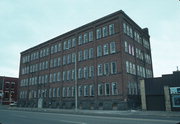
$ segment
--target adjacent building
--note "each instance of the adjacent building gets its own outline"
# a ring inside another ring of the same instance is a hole
[[[87,24],[47,41],[29,49],[21,52],[20,67],[19,76],[20,80],[19,87],[19,97],[18,106],[32,107],[42,106],[42,107],[61,108],[75,108],[75,97],[76,85],[77,87],[77,103],[79,109],[126,109],[140,106],[140,98],[139,79],[153,77],[153,72],[151,55],[150,38],[147,28],[142,29],[129,17],[121,10],[114,13]]]
[[[0,104],[7,105],[13,102],[16,102],[17,100],[17,94],[18,82],[18,78],[10,77],[0,76],[0,102],[1,102]]]
[[[141,89],[141,93],[142,109],[145,110],[150,110],[175,111],[180,111],[180,71],[176,71],[171,74],[162,75],[162,77],[153,78],[149,78],[144,80],[141,80]]]

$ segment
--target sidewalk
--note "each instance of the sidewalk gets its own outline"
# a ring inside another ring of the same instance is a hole
[[[180,117],[180,112],[176,112],[172,111],[174,112],[160,111],[148,111],[132,110],[128,110],[124,111],[116,110],[112,111],[114,110],[77,110],[77,111],[70,109],[58,109],[42,108],[43,109],[35,108],[28,108],[12,107],[8,107],[9,110],[28,111],[39,112],[60,113],[63,114],[76,114],[93,115],[97,115],[114,116],[127,116],[125,115],[134,116],[153,116],[170,117]]]

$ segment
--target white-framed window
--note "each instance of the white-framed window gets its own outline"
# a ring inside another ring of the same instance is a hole
[[[111,74],[116,74],[117,72],[117,63],[115,62],[111,62]]]
[[[61,51],[62,50],[62,46],[60,42],[58,45],[58,51]]]
[[[126,23],[123,23],[123,32],[126,34],[127,33],[126,28]]]
[[[103,50],[103,55],[108,55],[109,54],[109,50],[108,46],[109,48],[108,44],[109,43],[105,44],[104,43]]]
[[[90,96],[94,96],[94,85],[90,85],[89,87],[90,91],[88,92],[90,92]]]
[[[85,33],[84,36],[84,43],[87,43],[88,41],[88,33]]]
[[[71,70],[68,70],[67,73],[67,81],[71,80],[71,76],[72,78],[71,74]]]
[[[63,81],[67,81],[66,80],[67,75],[66,77],[66,71],[63,71]]]
[[[56,88],[53,88],[53,97],[56,97],[57,93],[56,92]]]
[[[104,26],[102,29],[102,37],[104,37],[108,36],[108,30],[107,26]]]
[[[110,53],[112,54],[116,52],[116,46],[115,42],[111,42],[110,45]]]
[[[71,95],[71,87],[67,87],[67,97],[71,97],[72,93]]]
[[[57,43],[55,46],[54,44],[54,53],[57,53],[58,49]]]
[[[130,62],[126,61],[126,72],[129,73],[130,73],[129,67],[129,63]]]
[[[83,56],[82,51],[79,51],[78,54],[78,61],[82,61],[83,60]]]
[[[85,49],[84,52],[84,60],[87,60],[88,59],[88,55],[89,53],[88,49]]]
[[[102,96],[103,94],[103,84],[98,84],[98,96]]]
[[[76,53],[72,53],[71,57],[72,55],[72,63],[74,63],[76,58],[74,57],[76,57]]]
[[[52,44],[51,49],[51,54],[55,53],[54,52],[54,46]],[[41,56],[41,51],[40,53],[40,58]]]
[[[50,74],[50,78],[49,82],[52,83],[53,79],[53,74]]]
[[[102,64],[98,64],[98,73],[97,71],[98,75],[98,76],[102,76],[103,75],[103,71]]]
[[[79,86],[78,89],[78,96],[82,96],[83,94],[83,90],[82,86]]]
[[[97,57],[103,56],[102,55],[102,46],[100,45],[98,46],[97,47]]]
[[[132,54],[134,57],[135,53],[134,51],[134,47],[133,45],[131,49],[132,50]]]
[[[75,69],[72,69],[71,73],[72,71],[72,74],[71,77],[72,75],[71,79],[74,80],[75,80]]]
[[[71,94],[72,92],[71,96],[74,97],[75,95],[75,88],[73,87],[71,87]]]
[[[61,64],[61,59],[62,58],[58,57],[57,64],[57,66],[60,66]]]
[[[60,97],[61,93],[60,88],[57,88],[57,97]]]
[[[53,97],[52,96],[52,88],[50,88],[49,91],[49,98]]]
[[[67,49],[70,49],[71,47],[71,39],[68,40],[68,45]]]
[[[49,65],[49,62],[47,60],[45,63],[45,69],[48,69]],[[36,63],[36,71],[38,67],[38,66]]]
[[[54,66],[52,67],[56,67],[57,65],[57,58],[54,58],[54,65],[53,63]]]
[[[68,54],[67,57],[67,64],[70,64],[71,62],[71,58],[72,58],[71,54]]]
[[[90,66],[89,69],[89,77],[94,77],[94,66]]]
[[[125,46],[125,52],[128,52],[128,45],[127,41],[124,42]]]
[[[84,44],[83,43],[82,35],[83,34],[79,35],[78,40],[78,45]]]
[[[89,94],[89,89],[87,85],[85,85],[84,88],[84,96],[88,96]]]
[[[66,55],[64,55],[63,58],[63,65],[66,65]]]
[[[89,51],[89,59],[93,58],[93,53],[94,55],[93,48],[90,48]]]
[[[64,41],[63,44],[63,50],[66,50],[67,48],[67,41]]]
[[[84,78],[87,79],[88,77],[88,67],[84,67]]]
[[[130,74],[133,74],[133,69],[132,64],[133,63],[129,62]]]
[[[63,87],[63,97],[66,97],[67,95],[67,91],[66,87]]]
[[[129,43],[129,53],[130,55],[132,51],[131,50],[131,45]]]
[[[101,37],[101,28],[100,28],[96,30],[96,39],[100,39]]]
[[[55,72],[53,75],[53,82],[56,82],[57,76]]]
[[[105,63],[104,66],[104,75],[108,75],[110,71],[109,63]]]
[[[72,47],[75,47],[76,45],[76,38],[73,38],[72,41]]]
[[[93,41],[93,31],[90,31],[89,34],[89,42]]]
[[[109,27],[109,35],[113,35],[115,33],[114,24],[110,24]]]
[[[78,79],[82,79],[83,77],[83,70],[84,69],[80,68],[78,70]]]
[[[110,95],[110,83],[105,83],[105,95]]]
[[[118,95],[117,82],[112,82],[112,95]]]

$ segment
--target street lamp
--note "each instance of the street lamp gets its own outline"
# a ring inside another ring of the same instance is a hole
[[[75,54],[75,110],[76,112],[78,108],[77,105],[77,54]]]

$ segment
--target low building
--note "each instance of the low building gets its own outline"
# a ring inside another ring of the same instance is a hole
[[[0,76],[0,100],[1,104],[6,105],[7,105],[13,102],[17,102],[17,94],[18,82],[18,78],[10,77]]]
[[[173,72],[173,74],[162,75],[162,77],[153,78],[149,78],[141,81],[140,85],[141,93],[142,109],[145,110],[152,110],[175,111],[179,111],[180,109],[180,71],[175,71],[177,72]]]

